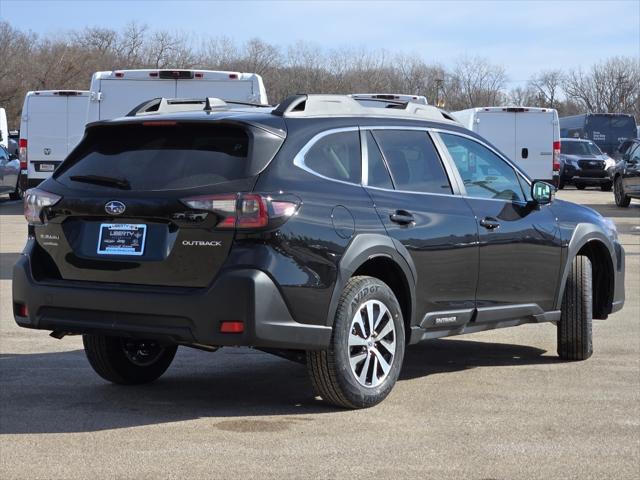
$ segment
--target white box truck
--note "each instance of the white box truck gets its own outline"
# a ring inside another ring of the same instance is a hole
[[[20,127],[19,152],[21,170],[22,186],[29,188],[35,186],[50,176],[67,155],[79,142],[82,138],[86,121],[87,110],[90,92],[73,90],[49,90],[45,91],[31,91],[26,94],[22,110]]]
[[[6,111],[4,108],[0,108],[0,145],[4,146],[7,149],[9,149],[9,132]]]
[[[464,126],[485,138],[527,173],[532,178],[556,182],[559,169],[560,141],[560,133],[558,115],[555,109],[531,107],[480,107],[451,113]]]
[[[251,73],[198,70],[162,70],[141,69],[95,72],[92,78],[90,88],[91,94],[87,117],[87,123],[124,116],[141,103],[158,97],[171,98],[198,98],[215,97],[230,102],[258,104],[268,104],[267,95],[261,76]]]

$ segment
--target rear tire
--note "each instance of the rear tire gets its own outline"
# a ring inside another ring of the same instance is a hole
[[[575,185],[578,190],[584,190],[586,187],[586,185],[578,183]]]
[[[620,207],[628,207],[630,204],[631,200],[632,199],[625,194],[623,185],[621,177],[617,176],[614,181],[614,197],[616,205]]]
[[[592,268],[590,260],[586,256],[578,255],[573,259],[567,279],[563,296],[561,311],[561,318],[557,325],[557,352],[561,359],[568,360],[585,360],[593,354],[592,333]]]
[[[84,349],[89,362],[95,371],[103,378],[113,383],[131,385],[149,383],[160,377],[167,369],[171,363],[177,350],[177,345],[163,346],[153,341],[137,340],[115,337],[84,334],[83,339]]]
[[[559,179],[558,184],[558,189],[560,190],[564,189],[565,183],[562,179]]]
[[[336,313],[330,347],[324,351],[307,351],[307,367],[314,389],[323,400],[340,407],[355,409],[371,407],[385,399],[397,381],[402,364],[405,346],[404,322],[399,304],[392,290],[383,282],[376,278],[365,276],[358,276],[350,279],[341,296]]]

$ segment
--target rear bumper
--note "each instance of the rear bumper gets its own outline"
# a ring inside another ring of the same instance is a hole
[[[253,269],[233,270],[221,273],[215,282],[206,289],[145,288],[141,287],[64,281],[36,282],[31,274],[30,257],[23,254],[13,268],[13,297],[14,317],[17,324],[22,327],[72,333],[86,333],[150,339],[179,344],[221,346],[249,346],[288,349],[322,349],[329,345],[332,331],[331,327],[303,324],[293,320],[278,289],[266,273]],[[220,333],[221,321],[243,321],[244,333]],[[27,305],[28,316],[20,316],[20,305]]]

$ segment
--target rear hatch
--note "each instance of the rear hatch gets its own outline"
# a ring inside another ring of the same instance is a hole
[[[283,141],[282,137],[259,127],[230,121],[182,122],[153,120],[133,123],[114,123],[90,127],[84,140],[42,189],[62,197],[48,213],[48,222],[35,228],[36,242],[53,261],[61,279],[70,280],[170,286],[203,287],[210,284],[227,259],[235,234],[235,227],[224,228],[226,211],[234,212],[235,192],[251,192],[258,175],[272,159]],[[189,207],[189,199],[213,196],[218,210],[203,211]]]

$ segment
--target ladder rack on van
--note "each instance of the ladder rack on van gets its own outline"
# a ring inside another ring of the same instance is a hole
[[[352,97],[347,95],[299,94],[286,98],[272,113],[279,116],[295,118],[304,118],[334,116],[349,116],[415,118],[458,123],[452,116],[436,107],[412,102],[401,103],[390,108],[365,107]]]

